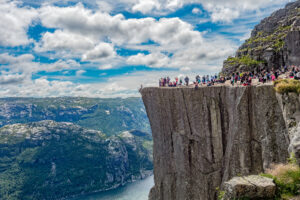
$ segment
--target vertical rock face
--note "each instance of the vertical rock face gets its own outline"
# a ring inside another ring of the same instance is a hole
[[[281,108],[278,102],[273,86],[241,87],[232,87],[221,86],[217,87],[207,87],[196,90],[192,88],[146,88],[141,91],[153,133],[154,147],[154,170],[155,184],[149,195],[149,200],[209,200],[216,199],[216,188],[234,176],[260,173],[272,163],[285,162],[288,155],[289,138]]]
[[[287,94],[277,94],[277,97],[281,107],[286,124],[286,126],[289,132],[290,143],[289,148],[289,152],[294,154],[298,162],[299,165],[300,163],[300,95],[299,95],[295,93],[289,93]]]

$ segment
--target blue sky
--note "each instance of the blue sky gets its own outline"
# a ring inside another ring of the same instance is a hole
[[[116,0],[112,1],[106,0],[43,0],[39,1],[31,0],[16,1],[0,0],[0,93],[1,97],[16,96],[31,96],[36,97],[59,96],[118,97],[138,96],[137,88],[142,84],[146,86],[156,85],[159,77],[168,76],[172,78],[182,75],[188,75],[194,77],[198,74],[214,74],[220,71],[224,59],[234,54],[237,49],[250,35],[252,28],[264,18],[276,10],[283,7],[289,0],[196,0]]]

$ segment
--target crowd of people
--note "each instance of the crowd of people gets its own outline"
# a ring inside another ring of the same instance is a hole
[[[289,66],[291,67],[284,66],[279,69],[265,70],[261,70],[250,72],[238,72],[234,73],[230,76],[223,76],[215,74],[216,75],[206,75],[202,76],[198,75],[195,77],[195,81],[191,82],[196,88],[200,86],[211,86],[217,84],[223,84],[227,81],[231,83],[232,86],[236,85],[240,85],[247,86],[252,84],[253,79],[257,79],[261,83],[265,83],[274,81],[278,79],[280,75],[285,74],[287,78],[292,78],[300,81],[300,66]],[[175,77],[175,80],[171,80],[169,77],[159,78],[159,87],[169,87],[186,86],[190,86],[190,79],[187,75],[186,77]]]

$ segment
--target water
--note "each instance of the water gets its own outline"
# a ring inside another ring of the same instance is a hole
[[[143,180],[128,184],[125,186],[120,188],[105,192],[97,193],[89,195],[82,196],[78,198],[74,199],[75,200],[148,200],[148,195],[151,188],[153,187],[154,183],[153,176],[151,176]]]

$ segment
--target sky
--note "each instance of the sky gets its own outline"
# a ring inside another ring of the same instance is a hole
[[[139,96],[138,89],[141,85],[145,87],[158,85],[158,78],[168,76],[172,78],[189,75],[191,80],[197,75],[214,74],[220,71],[224,60],[229,56],[233,56],[240,45],[249,37],[254,26],[277,9],[283,8],[290,0],[124,0],[14,0],[0,0],[0,97],[51,97],[66,96],[99,97],[103,98]]]

